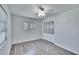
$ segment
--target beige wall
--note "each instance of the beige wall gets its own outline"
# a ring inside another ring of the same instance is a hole
[[[27,18],[19,16],[12,16],[12,23],[11,21],[12,27],[12,43],[16,43],[28,41],[39,39],[41,38],[41,28],[42,30],[41,26],[42,27],[41,23],[43,23],[41,21]],[[23,27],[25,26],[22,24],[26,23],[30,23],[29,22],[31,23],[32,21],[35,25],[35,29],[26,31],[25,32]]]
[[[73,9],[75,10],[71,10],[63,13],[57,16],[56,15],[55,24],[55,43],[60,46],[75,53],[79,54],[79,9]]]

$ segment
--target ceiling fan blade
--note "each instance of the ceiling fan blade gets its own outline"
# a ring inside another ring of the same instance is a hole
[[[48,11],[52,12],[54,10],[52,9],[48,10]]]
[[[55,16],[57,14],[53,13],[45,13],[46,15],[46,17],[51,16]]]
[[[53,12],[47,11],[49,12],[45,12],[45,14],[53,14]]]
[[[37,7],[42,11],[44,11],[44,8],[41,6]]]

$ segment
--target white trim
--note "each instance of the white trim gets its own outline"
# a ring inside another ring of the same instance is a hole
[[[38,40],[42,38],[32,38],[32,39],[21,41],[16,42],[12,42],[11,45],[24,42],[30,42],[28,41]]]
[[[10,54],[12,45],[10,45],[8,53],[9,56]]]
[[[4,42],[0,45],[0,49],[6,44],[6,40],[4,40]]]
[[[53,43],[56,45],[69,51],[76,54],[79,54],[79,53],[66,47],[62,45],[61,45],[58,43]]]

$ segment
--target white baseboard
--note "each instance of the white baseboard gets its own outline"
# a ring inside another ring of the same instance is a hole
[[[11,45],[24,42],[28,42],[34,40],[38,40],[42,38],[32,38],[32,39],[20,41],[14,42],[13,41]]]
[[[9,56],[11,49],[12,45],[11,44],[9,48],[8,54]]]
[[[66,47],[61,45],[58,43],[53,43],[56,45],[69,51],[76,54],[79,54],[79,53]]]

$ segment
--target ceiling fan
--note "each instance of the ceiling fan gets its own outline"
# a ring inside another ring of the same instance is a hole
[[[47,10],[45,10],[45,8],[41,6],[38,6],[39,9],[43,11],[48,11],[49,12],[53,11],[53,9]]]
[[[38,6],[38,13],[37,13],[40,18],[40,16],[43,17],[47,15],[53,14],[53,9],[46,10],[46,8],[42,6]]]

